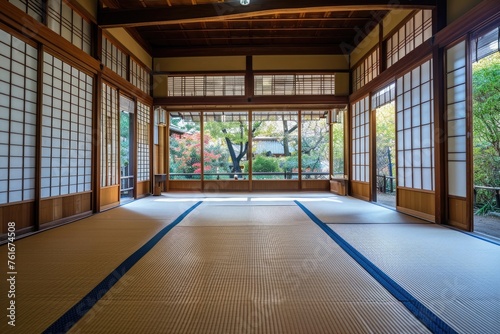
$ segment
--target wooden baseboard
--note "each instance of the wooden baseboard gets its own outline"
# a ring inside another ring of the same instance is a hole
[[[419,218],[433,223],[435,223],[435,217],[432,215],[424,213],[410,209],[404,207],[398,206],[396,207],[397,211]]]

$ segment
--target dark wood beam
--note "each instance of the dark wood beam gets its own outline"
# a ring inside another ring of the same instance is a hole
[[[223,105],[238,106],[245,106],[250,107],[253,105],[280,105],[305,104],[312,105],[316,104],[329,105],[344,105],[348,104],[348,96],[316,95],[312,96],[306,95],[308,96],[254,96],[249,98],[244,96],[242,97],[176,97],[154,98],[154,105],[163,105],[171,107],[176,106],[205,106],[210,105],[219,106]]]
[[[149,38],[154,38],[161,37],[168,34],[191,33],[199,33],[222,32],[229,32],[233,33],[244,32],[258,32],[262,31],[267,32],[273,32],[277,31],[282,32],[317,32],[321,31],[334,32],[332,31],[340,32],[344,32],[350,34],[353,32],[353,28],[343,27],[320,27],[316,28],[308,27],[301,27],[279,28],[267,27],[269,28],[226,28],[216,29],[218,28],[210,29],[203,28],[201,29],[181,29],[151,30],[145,30],[141,29],[141,35],[146,36]]]
[[[186,40],[187,39],[183,37],[175,38],[171,38],[165,39],[165,42],[174,47],[176,42],[182,42],[182,46],[187,41],[191,43],[196,43],[208,41],[220,42],[233,41],[257,41],[261,42],[262,41],[273,40],[269,42],[271,43],[274,41],[281,40],[294,40],[292,41],[303,40],[307,41],[316,40],[324,40],[325,43],[339,43],[345,40],[346,36],[350,36],[351,35],[331,36],[318,36],[308,35],[310,36],[298,35],[278,36],[274,35],[262,36],[257,36],[254,35],[250,36],[235,36],[213,37],[190,37]]]
[[[324,54],[343,54],[340,45],[315,45],[309,46],[283,45],[281,46],[247,46],[237,47],[233,46],[215,47],[155,47],[152,56],[157,58],[160,57],[181,57],[212,56],[229,55],[233,56],[238,55],[309,55]]]
[[[290,18],[282,17],[274,18],[270,18],[262,17],[264,18],[257,17],[249,19],[229,19],[225,21],[235,23],[249,22],[249,21],[261,23],[259,22],[295,22],[299,20],[301,21],[308,22],[323,21],[327,22],[340,21],[348,21],[357,22],[370,20],[374,17],[370,16],[366,16],[364,17],[312,17]]]
[[[252,3],[247,6],[241,6],[238,1],[223,3],[203,4],[194,6],[188,5],[135,9],[117,9],[105,8],[99,12],[98,19],[99,25],[104,28],[117,27],[132,27],[153,25],[190,23],[205,21],[216,21],[247,18],[262,15],[309,13],[332,11],[370,11],[400,9],[434,9],[437,0],[421,0],[417,1],[409,0],[388,1],[384,0],[337,0],[333,6],[332,0],[310,0],[306,2],[302,0],[276,0],[259,3]]]

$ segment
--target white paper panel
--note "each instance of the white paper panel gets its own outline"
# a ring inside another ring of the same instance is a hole
[[[411,107],[411,92],[409,91],[405,93],[404,92],[403,99],[403,107],[406,109]]]
[[[413,151],[408,150],[406,151],[404,151],[404,166],[407,167],[411,167],[413,165],[412,152]]]
[[[466,106],[465,101],[460,101],[462,102],[451,104],[449,104],[447,108],[447,120],[451,120],[459,118],[465,118],[466,112]]]
[[[44,198],[50,197],[50,188],[42,188],[41,191],[41,197]]]
[[[416,128],[414,128],[412,132],[412,149],[420,149],[421,147],[421,132],[420,134],[421,129],[418,127]]]
[[[448,161],[448,185],[449,195],[462,197],[466,197],[466,162],[460,162]]]
[[[448,87],[455,86],[461,84],[465,84],[466,80],[466,72],[465,67],[463,67],[455,70],[447,74],[447,83]]]
[[[448,89],[447,92],[447,99],[448,103],[452,103],[464,101],[466,98],[466,88],[465,84],[462,84]]]
[[[466,52],[465,41],[462,41],[456,45],[451,48],[447,50],[446,54],[447,72],[450,72],[461,67],[465,67],[466,57]]]
[[[407,187],[413,187],[413,185],[412,168],[405,168],[405,174],[404,186]]]
[[[422,187],[422,182],[421,169],[419,168],[414,168],[413,171],[413,188],[421,189]]]
[[[459,136],[457,137],[449,137],[448,140],[448,153],[465,152],[466,150],[466,137],[464,136]]]
[[[433,147],[432,133],[431,132],[432,130],[431,125],[423,125],[421,128],[421,132],[422,134],[421,139],[421,143],[422,147]]]
[[[449,121],[448,124],[448,136],[454,136],[465,135],[466,133],[466,123],[465,119],[456,119],[458,120]]]
[[[0,132],[0,156],[3,157],[8,157],[9,151],[9,138],[8,133],[2,132]],[[5,166],[3,165],[7,166],[8,158],[4,159],[0,159],[0,167]]]
[[[466,153],[448,153],[448,160],[451,161],[466,161]]]
[[[22,201],[22,191],[10,191],[9,194],[9,202],[11,203],[15,202]]]
[[[404,130],[404,149],[406,150],[410,150],[412,147],[412,138],[411,129],[408,129]]]

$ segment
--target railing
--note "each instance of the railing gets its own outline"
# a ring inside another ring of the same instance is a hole
[[[257,180],[261,180],[270,179],[269,177],[275,176],[279,179],[289,180],[293,179],[297,181],[299,173],[297,172],[290,172],[286,171],[284,172],[253,172],[252,177]],[[236,174],[239,180],[244,179],[248,179],[250,173],[237,172],[235,173],[204,173],[204,180],[224,180],[235,179]],[[170,180],[201,180],[201,174],[189,173],[170,173]],[[325,179],[327,180],[329,176],[329,172],[302,172],[302,179],[314,179],[311,176],[317,179]]]
[[[121,176],[121,187],[120,189],[121,193],[125,193],[129,191],[134,189],[134,177],[133,175],[130,175],[126,176]]]
[[[496,205],[497,208],[500,208],[500,188],[498,187],[494,187],[480,186],[474,185],[474,196],[473,201],[474,199],[474,205],[478,204],[477,203],[477,191],[480,190],[485,190],[492,191],[495,193]]]
[[[395,191],[396,187],[396,177],[383,175],[376,175],[377,179],[377,189],[382,193],[392,193]]]

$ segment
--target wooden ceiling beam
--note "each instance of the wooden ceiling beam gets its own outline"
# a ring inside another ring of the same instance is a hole
[[[297,35],[275,36],[276,35],[258,36],[253,35],[251,36],[232,36],[212,37],[206,36],[196,37],[192,37],[188,36],[188,41],[185,37],[175,38],[171,38],[165,39],[166,43],[172,44],[179,41],[183,42],[190,41],[202,42],[206,40],[211,41],[230,41],[247,40],[251,41],[270,40],[323,40],[330,42],[337,42],[339,43],[345,40],[346,36],[345,35],[339,36],[321,36],[311,35],[307,36],[301,35]],[[352,35],[347,36],[352,38]]]
[[[260,31],[267,32],[284,31],[289,32],[304,32],[311,31],[309,32],[325,31],[332,32],[334,31],[339,32],[343,32],[349,34],[353,33],[353,28],[339,27],[320,27],[316,28],[306,27],[277,28],[276,28],[271,27],[267,28],[233,28],[209,29],[205,28],[197,29],[182,29],[150,30],[141,30],[140,33],[148,38],[152,38],[161,37],[167,34],[192,33],[199,33],[222,32],[229,32],[233,33],[244,32],[256,32]]]
[[[333,6],[331,0],[310,0],[306,2],[302,0],[276,0],[259,3],[252,3],[246,6],[241,6],[238,1],[196,5],[187,5],[167,7],[158,7],[135,9],[121,9],[105,8],[98,13],[98,23],[102,28],[121,27],[133,27],[168,24],[193,23],[207,21],[216,21],[247,18],[262,15],[309,13],[336,11],[370,11],[400,9],[432,9],[436,7],[437,0],[399,0],[394,2],[385,0],[336,0]]]
[[[306,55],[329,54],[335,54],[342,55],[343,51],[341,47],[335,44],[323,45],[319,45],[314,45],[305,46],[295,45],[284,45],[274,46],[270,45],[254,46],[245,46],[197,47],[161,47],[159,46],[154,48],[152,56],[156,58],[169,57],[186,57],[209,56],[217,56],[224,55],[228,56],[255,55]]]
[[[297,20],[304,21],[346,21],[361,22],[370,20],[374,17],[370,16],[364,16],[362,17],[301,17],[300,19],[296,18],[283,18],[279,17],[275,18],[262,18],[260,17],[244,19],[229,19],[225,20],[226,22],[237,23],[251,22],[255,23],[264,22],[296,22]]]

